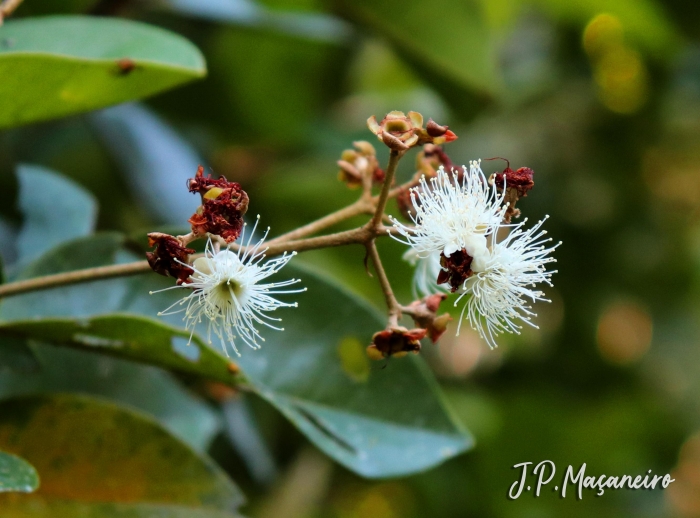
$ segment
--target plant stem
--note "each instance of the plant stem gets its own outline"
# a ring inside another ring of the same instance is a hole
[[[281,242],[302,238],[320,231],[352,217],[365,213],[371,213],[373,206],[370,202],[363,197],[350,205],[310,223],[287,233],[281,235],[269,241],[267,245],[274,245]]]
[[[366,243],[367,252],[374,265],[380,285],[384,295],[389,313],[389,324],[396,326],[401,315],[401,308],[394,294],[380,258],[374,239]]]
[[[387,169],[385,182],[378,198],[373,198],[366,192],[354,203],[304,226],[268,241],[266,255],[270,257],[293,251],[301,252],[316,249],[341,246],[351,244],[365,244],[371,256],[387,299],[387,303],[391,302],[390,312],[398,311],[400,316],[400,308],[393,295],[374,243],[375,237],[388,235],[392,230],[382,225],[385,207],[391,191],[390,186],[394,177],[397,165],[401,157],[400,153],[392,151]],[[141,274],[151,271],[148,261],[135,261],[137,262],[91,268],[44,276],[0,285],[0,299],[26,293],[69,285]],[[349,218],[364,213],[373,213],[373,217],[367,225],[350,230],[312,238],[305,237]],[[230,250],[237,251],[243,247],[233,244]],[[187,235],[184,242],[189,242],[192,235]],[[192,260],[200,256],[193,254]]]
[[[0,285],[0,299],[31,292],[68,285],[148,273],[151,269],[147,261],[138,261],[130,263],[113,265],[84,269],[39,277],[31,279]],[[269,246],[266,253],[268,257],[276,256],[285,252],[298,251],[298,252],[322,248],[364,243],[375,236],[372,232],[361,226],[360,228],[319,237],[279,242]],[[237,251],[241,248],[233,244],[230,249]],[[194,259],[202,254],[190,256]]]
[[[23,0],[4,0],[0,5],[0,25],[2,25],[4,19],[10,16],[19,6]]]
[[[390,156],[386,171],[385,179],[382,188],[373,217],[369,224],[372,228],[376,228],[381,224],[389,194],[391,187],[399,161],[402,155],[398,151],[392,150]]]
[[[113,265],[91,268],[44,276],[0,285],[0,298],[3,298],[30,292],[72,284],[75,284],[126,276],[141,274],[151,271],[150,267],[147,261],[138,261],[130,263]]]

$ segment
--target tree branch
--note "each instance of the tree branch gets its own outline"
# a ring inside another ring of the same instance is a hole
[[[374,239],[366,243],[367,252],[374,265],[377,276],[384,295],[389,313],[389,320],[390,325],[396,326],[401,315],[401,307],[396,299],[380,258]]]
[[[0,25],[2,25],[4,19],[10,16],[19,6],[23,0],[4,0],[0,5]]]

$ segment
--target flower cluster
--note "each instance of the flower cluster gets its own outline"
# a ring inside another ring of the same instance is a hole
[[[284,267],[297,252],[293,252],[265,261],[266,250],[263,246],[269,227],[259,241],[253,242],[259,219],[259,215],[246,241],[244,216],[248,205],[248,196],[238,183],[230,182],[223,177],[216,179],[204,175],[201,165],[194,178],[188,181],[188,190],[200,194],[203,203],[189,220],[193,230],[190,234],[176,237],[156,232],[149,234],[149,245],[156,248],[147,254],[148,263],[156,273],[177,278],[177,284],[162,291],[179,288],[187,290],[187,294],[158,315],[184,313],[183,319],[191,339],[198,325],[206,326],[206,336],[211,344],[212,334],[220,339],[224,351],[228,355],[228,345],[240,356],[236,343],[237,338],[254,349],[258,349],[263,338],[258,330],[259,326],[282,330],[271,323],[281,320],[266,314],[283,307],[296,307],[297,303],[287,303],[277,300],[276,295],[304,292],[304,289],[285,289],[290,285],[298,283],[298,278],[274,283],[261,282]],[[186,246],[197,238],[207,238],[204,254],[195,255],[195,250]],[[240,236],[242,244],[232,249],[233,244]]]
[[[445,126],[441,126],[430,119],[423,129],[423,116],[417,112],[410,111],[407,115],[400,111],[392,111],[384,117],[381,121],[377,121],[375,116],[370,117],[367,122],[369,128],[386,146],[395,151],[404,151],[416,145],[433,144],[440,144],[456,140],[457,136]]]
[[[540,283],[551,284],[552,271],[547,270],[547,264],[556,261],[550,255],[558,245],[550,246],[541,227],[544,220],[525,230],[526,220],[518,224],[510,223],[520,213],[513,211],[512,204],[531,189],[534,183],[532,170],[523,168],[513,171],[510,167],[487,180],[481,169],[480,161],[474,161],[460,172],[442,167],[428,180],[425,176],[409,191],[413,209],[409,216],[414,225],[406,225],[393,218],[394,238],[410,246],[405,258],[415,264],[414,291],[427,295],[446,291],[459,293],[455,306],[466,298],[460,317],[460,325],[465,316],[470,324],[491,347],[497,347],[496,338],[504,332],[519,333],[522,322],[535,326],[531,319],[534,315],[529,304],[544,299],[544,293],[533,288]],[[498,239],[502,233],[508,233],[504,239]]]

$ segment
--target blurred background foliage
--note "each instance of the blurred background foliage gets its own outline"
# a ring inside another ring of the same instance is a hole
[[[370,139],[365,118],[395,110],[416,110],[452,128],[461,138],[445,149],[455,162],[499,156],[536,171],[536,187],[520,205],[532,221],[550,213],[547,230],[561,241],[551,305],[538,306],[540,328],[506,340],[492,352],[470,331],[424,347],[423,356],[436,376],[457,419],[474,434],[476,448],[422,474],[379,481],[366,480],[325,458],[261,399],[229,400],[221,416],[181,384],[174,385],[154,368],[133,373],[129,362],[110,367],[138,386],[102,388],[96,380],[84,382],[95,393],[139,406],[199,450],[206,450],[239,483],[249,500],[243,514],[259,517],[407,518],[428,516],[537,517],[700,516],[700,225],[700,4],[683,0],[408,0],[398,3],[385,0],[26,0],[15,18],[61,13],[106,15],[145,22],[185,36],[201,50],[208,67],[207,77],[140,102],[0,132],[0,237],[3,260],[10,272],[22,257],[22,220],[15,169],[23,162],[44,166],[72,178],[99,201],[98,230],[123,232],[142,242],[144,232],[181,226],[197,202],[183,187],[199,163],[242,184],[251,197],[250,213],[259,213],[278,235],[355,199],[337,179],[335,162],[354,139]],[[593,474],[675,473],[676,482],[666,491],[608,491],[600,498],[587,491],[582,502],[548,493],[507,500],[516,462],[554,460],[560,469],[585,462]],[[336,279],[351,291],[382,308],[381,292],[362,267],[363,251],[358,247],[304,253],[297,260]],[[400,299],[410,300],[410,268],[401,261],[402,246],[385,240],[379,246]],[[38,356],[50,362],[75,352],[44,347]],[[160,391],[168,393],[138,405],[139,391]],[[412,154],[401,163],[401,179],[413,173]],[[483,162],[486,174],[502,167],[502,162]]]

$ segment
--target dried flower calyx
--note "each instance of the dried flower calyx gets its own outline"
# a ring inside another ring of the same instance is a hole
[[[468,254],[466,249],[462,248],[447,256],[442,252],[440,256],[440,265],[442,268],[437,278],[437,284],[449,284],[451,292],[455,292],[462,287],[464,283],[473,273],[472,268],[473,257]]]
[[[216,179],[203,175],[203,166],[200,166],[194,178],[189,180],[188,185],[190,192],[198,192],[202,198],[202,204],[189,220],[194,234],[199,236],[208,233],[220,236],[228,243],[234,242],[239,236],[243,227],[243,216],[247,211],[249,199],[247,194],[237,182],[230,182],[223,177]]]
[[[148,233],[149,246],[156,248],[151,252],[147,252],[146,255],[150,267],[157,273],[162,275],[176,278],[179,285],[187,282],[194,270],[187,266],[189,255],[195,253],[195,250],[186,247],[176,238],[170,235],[158,232]]]
[[[363,141],[358,141],[353,143],[354,149],[348,149],[342,152],[341,159],[337,163],[340,168],[338,175],[339,180],[345,182],[347,186],[353,188],[362,186],[364,178],[371,179],[371,184],[381,184],[385,178],[385,172],[380,168],[376,155],[376,150],[369,142]]]
[[[509,165],[501,172],[492,174],[488,181],[495,185],[500,191],[505,187],[505,194],[504,201],[509,204],[506,212],[504,218],[509,223],[513,217],[518,217],[520,214],[520,210],[515,208],[517,202],[521,197],[526,197],[528,192],[534,187],[534,171],[526,167],[522,167],[516,170],[511,169]]]
[[[392,356],[397,357],[402,357],[411,352],[418,354],[421,347],[420,340],[426,336],[427,330],[418,328],[410,330],[404,327],[398,326],[393,326],[374,334],[372,340],[372,344],[367,347],[367,354],[370,359],[378,360]]]
[[[423,117],[420,113],[411,111],[406,114],[400,111],[391,111],[381,121],[377,121],[376,116],[371,116],[367,122],[369,129],[385,144],[394,151],[404,151],[416,145],[431,144],[443,144],[457,139],[456,135],[445,126],[441,126],[430,119],[423,129]]]
[[[406,309],[406,313],[410,314],[417,326],[426,330],[428,335],[433,343],[437,342],[441,335],[446,331],[448,323],[453,318],[447,313],[436,315],[439,309],[440,303],[447,298],[447,294],[433,294],[411,303]]]

